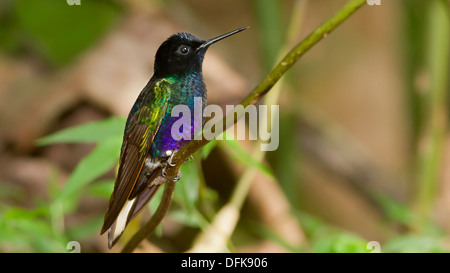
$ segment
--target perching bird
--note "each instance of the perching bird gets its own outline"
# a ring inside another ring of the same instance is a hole
[[[161,44],[155,55],[154,74],[138,97],[129,114],[126,122],[121,150],[118,173],[113,191],[105,217],[101,234],[108,230],[108,243],[109,249],[117,242],[129,222],[136,216],[155,194],[161,185],[155,182],[155,178],[165,174],[164,170],[171,160],[176,151],[186,144],[189,140],[171,137],[172,126],[180,117],[171,117],[172,108],[178,105],[187,105],[191,112],[191,135],[194,131],[193,106],[195,97],[202,98],[202,110],[206,105],[206,95],[207,91],[202,73],[202,64],[206,51],[210,45],[216,42],[246,29],[240,28],[206,41],[201,40],[189,33],[182,33],[174,34]]]

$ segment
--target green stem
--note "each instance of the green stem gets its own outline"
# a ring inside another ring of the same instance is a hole
[[[450,46],[449,42],[450,32],[450,16],[448,3],[444,0],[433,0],[430,4],[429,22],[428,29],[430,34],[429,38],[428,59],[428,69],[430,77],[430,87],[428,109],[428,122],[421,148],[419,152],[419,165],[418,182],[416,194],[416,204],[420,220],[417,229],[428,221],[435,197],[440,178],[439,176],[442,165],[442,154],[444,147],[444,142],[447,131],[447,110],[446,106],[448,95],[448,82],[447,77],[449,69],[449,56]]]

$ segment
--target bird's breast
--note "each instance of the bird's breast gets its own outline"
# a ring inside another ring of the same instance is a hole
[[[206,105],[206,87],[201,73],[198,74],[194,73],[188,77],[180,79],[174,79],[171,88],[171,95],[165,115],[153,142],[151,152],[151,157],[164,157],[167,150],[176,150],[180,149],[194,137],[195,128],[201,127],[204,122],[203,115],[203,111]],[[189,109],[182,114],[173,109],[178,106],[184,107],[177,109]],[[174,110],[174,115],[171,114]]]

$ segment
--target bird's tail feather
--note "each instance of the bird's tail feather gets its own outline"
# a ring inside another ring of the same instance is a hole
[[[127,201],[113,224],[109,229],[108,234],[108,244],[109,248],[113,248],[112,247],[118,240],[121,236],[125,228],[128,223],[129,214],[136,200],[136,198]]]
[[[138,214],[157,192],[161,185],[154,185],[144,190],[141,194],[140,194],[133,199],[127,201],[118,216],[116,220],[113,224],[109,229],[108,234],[108,244],[109,248],[113,247],[119,239],[123,233],[128,223]]]

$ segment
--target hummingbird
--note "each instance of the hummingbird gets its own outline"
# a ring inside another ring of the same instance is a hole
[[[125,125],[123,141],[120,155],[118,173],[116,178],[113,192],[110,198],[101,233],[102,234],[108,230],[108,247],[112,248],[117,242],[128,224],[145,206],[153,197],[162,184],[155,181],[158,176],[165,176],[165,168],[169,165],[173,166],[172,159],[177,150],[181,149],[189,140],[172,136],[171,128],[178,118],[170,116],[172,109],[177,105],[188,105],[193,118],[193,109],[194,99],[199,96],[202,100],[202,111],[206,105],[207,91],[202,72],[202,65],[205,54],[209,46],[225,38],[247,29],[247,27],[243,27],[208,40],[200,40],[191,33],[183,32],[172,35],[160,45],[155,55],[154,68],[154,74],[139,95],[130,111]],[[194,125],[192,117],[190,125],[192,134]],[[178,181],[181,177],[180,172],[173,182]]]

